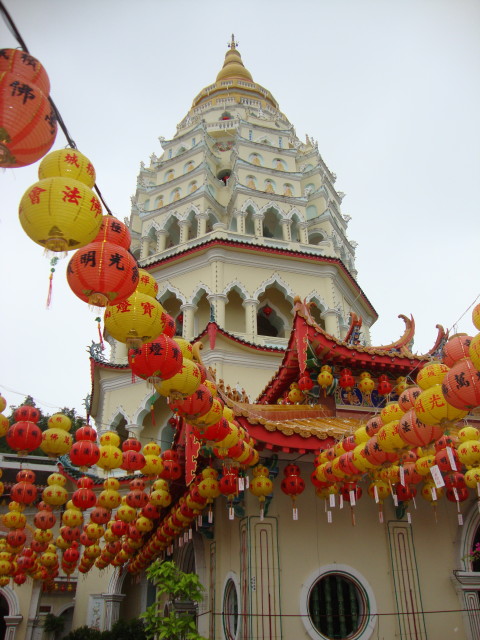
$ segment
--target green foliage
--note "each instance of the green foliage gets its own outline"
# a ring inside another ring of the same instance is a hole
[[[196,574],[182,572],[173,561],[169,561],[161,562],[157,560],[149,566],[146,572],[147,576],[156,587],[158,595],[167,594],[172,601],[182,600],[196,602],[200,602],[203,598],[204,588]]]
[[[103,640],[103,633],[95,629],[93,629],[85,625],[74,630],[65,636],[63,640]]]
[[[111,630],[103,632],[102,636],[102,640],[147,640],[147,637],[144,623],[139,618],[135,618],[127,621],[123,620],[119,620],[113,625]]]
[[[202,601],[204,589],[196,574],[183,572],[171,561],[161,562],[157,560],[146,571],[147,576],[157,588],[157,601],[149,607],[141,617],[145,620],[145,627],[147,638],[155,638],[159,640],[206,640],[196,631],[195,615],[184,612],[176,612],[175,607],[165,616],[160,616],[160,599],[163,594],[174,604],[182,601],[194,603]]]
[[[65,619],[61,616],[56,616],[52,613],[48,613],[45,617],[43,625],[43,628],[45,632],[55,635],[62,632],[64,628],[65,624]]]

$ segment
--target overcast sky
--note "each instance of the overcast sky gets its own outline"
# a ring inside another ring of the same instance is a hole
[[[330,169],[337,174],[337,189],[346,193],[341,210],[352,217],[347,236],[357,242],[358,281],[380,316],[371,333],[374,344],[390,343],[404,331],[397,314],[414,315],[417,328],[415,350],[422,354],[434,343],[437,322],[450,329],[472,333],[471,311],[457,322],[479,294],[480,120],[480,4],[477,0],[275,0],[226,2],[186,0],[3,0],[32,54],[44,64],[51,80],[51,93],[80,151],[89,157],[97,170],[97,182],[113,212],[121,219],[129,215],[140,161],[148,163],[151,152],[161,153],[158,136],[172,137],[196,94],[214,80],[223,63],[227,42],[234,31],[244,63],[255,80],[270,90],[302,139],[306,133],[318,141],[319,150]],[[82,400],[91,389],[87,345],[98,338],[94,314],[70,292],[65,280],[66,259],[58,265],[54,281],[53,306],[46,311],[49,265],[41,248],[25,237],[18,220],[18,203],[25,190],[37,180],[38,165],[0,172],[0,259],[3,306],[1,314],[2,362],[0,392],[14,405],[28,393],[48,412],[65,405],[82,410]],[[14,47],[18,44],[2,22],[0,47]],[[65,147],[66,141],[60,130],[54,148]]]

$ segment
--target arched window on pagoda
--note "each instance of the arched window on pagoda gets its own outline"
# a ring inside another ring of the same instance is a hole
[[[168,231],[168,237],[166,245],[168,249],[179,244],[180,238],[180,229],[179,225],[178,220],[175,216],[172,216],[164,228]]]
[[[227,301],[225,309],[225,326],[226,330],[232,333],[246,333],[246,323],[245,310],[242,304],[244,299],[238,289],[235,287],[230,290],[227,296]]]
[[[253,209],[249,206],[247,209],[247,214],[245,218],[245,234],[254,236],[255,234],[255,225],[253,217],[254,213]]]
[[[283,236],[282,228],[280,222],[280,215],[276,209],[269,209],[265,214],[263,221],[263,236],[267,238],[272,238],[282,240]]]
[[[210,303],[207,297],[207,292],[202,288],[197,293],[193,300],[193,302],[197,307],[194,318],[194,336],[198,336],[205,328],[210,320],[211,312],[211,308]]]
[[[257,313],[257,334],[261,336],[278,337],[284,337],[285,331],[284,323],[274,308],[267,303],[260,307]]]
[[[310,314],[318,326],[325,330],[325,320],[320,316],[324,310],[321,304],[314,300],[310,300]]]
[[[159,299],[161,304],[165,310],[176,322],[176,335],[182,336],[183,330],[183,314],[181,308],[182,302],[176,296],[172,291],[166,290]]]
[[[294,213],[291,220],[290,230],[291,240],[294,242],[302,242],[302,235],[300,225],[299,226],[300,219],[298,215]]]
[[[325,241],[325,237],[324,236],[321,232],[317,231],[312,231],[314,232],[309,233],[309,244],[314,245],[321,245],[319,244]]]

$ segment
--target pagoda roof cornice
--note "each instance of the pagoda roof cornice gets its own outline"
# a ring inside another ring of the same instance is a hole
[[[258,124],[254,122],[240,118],[240,122],[242,125],[253,129],[262,131],[268,134],[273,132],[279,135],[284,135],[290,137],[292,133],[291,124],[287,129],[282,129],[275,126],[268,127],[265,125]]]
[[[245,159],[238,156],[237,163],[251,168],[257,172],[262,173],[273,174],[280,177],[282,176],[286,176],[294,178],[298,180],[302,179],[303,175],[301,172],[296,171],[292,172],[276,169],[272,167],[266,167],[261,165],[257,165],[252,163]]]
[[[166,150],[170,147],[175,145],[181,142],[192,135],[198,130],[199,131],[203,129],[203,122],[201,122],[192,124],[192,128],[182,133],[183,134],[176,135],[172,138],[167,140],[163,137],[159,137],[159,139],[162,149]]]
[[[253,197],[258,198],[263,200],[283,202],[290,204],[292,206],[306,206],[308,200],[303,196],[285,196],[280,194],[270,193],[251,188],[238,182],[234,186],[233,191],[237,193],[243,193]]]
[[[158,159],[154,162],[152,168],[149,170],[155,172],[163,169],[167,169],[178,162],[180,158],[188,158],[196,153],[203,148],[209,148],[205,141],[203,137],[194,146],[187,149],[181,154],[176,156],[172,156],[172,158]]]

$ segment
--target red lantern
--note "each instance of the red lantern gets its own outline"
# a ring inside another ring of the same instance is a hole
[[[405,413],[400,420],[399,429],[399,434],[402,440],[415,447],[423,447],[439,439],[443,434],[443,429],[438,425],[427,425],[420,421],[417,416],[414,409],[411,409]]]
[[[149,520],[154,520],[160,518],[160,514],[156,506],[149,502],[141,509],[141,514],[147,518],[151,519]]]
[[[339,385],[343,389],[349,391],[355,384],[355,380],[350,369],[345,368],[340,371]]]
[[[314,385],[314,383],[312,379],[307,375],[305,375],[300,378],[298,382],[298,386],[301,391],[308,391],[312,389]]]
[[[183,356],[177,343],[163,333],[155,341],[144,343],[140,349],[129,349],[128,361],[133,374],[153,384],[169,379],[181,371],[183,363]]]
[[[79,440],[73,444],[72,448],[69,453],[70,461],[76,466],[82,468],[86,468],[94,465],[99,460],[100,454],[99,448],[97,444],[90,440]]]
[[[122,463],[119,467],[127,471],[134,471],[142,469],[146,463],[145,457],[140,451],[130,450],[123,451],[122,456]]]
[[[168,459],[164,461],[164,467],[162,471],[159,475],[161,478],[172,481],[176,480],[180,478],[182,474],[182,468],[178,462],[174,460]]]
[[[2,125],[2,132],[0,140],[0,167],[7,168],[21,167],[34,163],[47,153],[55,140],[57,129],[56,117],[47,97],[38,86],[18,74],[5,72],[0,74],[0,121]]]
[[[422,390],[418,387],[414,386],[412,387],[408,387],[399,395],[398,403],[402,411],[406,412],[414,407],[416,401]]]
[[[79,428],[75,433],[75,437],[76,441],[83,441],[87,440],[89,441],[96,442],[97,438],[97,433],[95,429],[89,425],[84,426]]]
[[[119,520],[114,520],[110,528],[113,534],[116,536],[120,537],[126,534],[128,530],[128,525],[126,522]]]
[[[407,502],[415,497],[417,493],[416,487],[411,484],[403,485],[400,483],[395,484],[395,492],[399,501],[403,502]]]
[[[15,529],[7,533],[6,540],[9,545],[13,547],[19,547],[25,544],[26,540],[26,533],[24,529]]]
[[[228,497],[236,495],[238,491],[238,470],[231,469],[226,471],[222,477],[219,481],[219,489],[222,494]]]
[[[41,416],[40,410],[33,406],[29,405],[22,405],[15,410],[13,417],[15,421],[28,421],[32,422],[37,423]]]
[[[305,490],[305,482],[300,475],[300,468],[294,464],[290,464],[285,467],[284,472],[285,476],[281,483],[281,489],[285,494],[291,496],[293,500]]]
[[[404,478],[406,484],[418,484],[422,479],[422,477],[417,471],[415,462],[411,461],[403,462]]]
[[[380,375],[377,390],[378,394],[381,395],[385,396],[391,393],[393,387],[389,380],[387,379],[380,380],[381,376]]]
[[[379,430],[384,424],[382,419],[379,415],[375,417],[370,419],[365,426],[366,433],[371,437],[376,434]]]
[[[11,499],[22,504],[30,504],[36,500],[37,494],[37,489],[35,485],[29,482],[19,482],[12,486],[10,491],[10,495]]]
[[[469,492],[467,487],[463,487],[459,488],[451,487],[447,488],[445,493],[446,497],[449,501],[458,503],[463,502],[467,500],[469,496]]]
[[[449,404],[458,409],[469,410],[474,408],[480,405],[480,384],[479,373],[473,364],[470,358],[464,358],[458,362],[448,371],[443,380],[442,389],[445,398]]]
[[[127,226],[117,218],[111,215],[107,215],[103,217],[101,226],[99,232],[92,242],[108,242],[126,249],[130,249],[131,239],[130,231]]]
[[[42,440],[42,433],[39,427],[34,422],[25,420],[21,420],[13,424],[9,429],[6,436],[7,444],[13,449],[22,454],[30,452],[38,448]]]
[[[51,508],[45,508],[49,506],[42,502],[39,505],[39,509],[34,517],[34,525],[38,528],[43,530],[52,529],[56,522],[56,516],[52,512]],[[40,508],[41,504],[43,508]]]
[[[141,451],[142,447],[140,441],[135,438],[127,438],[122,444],[122,451],[126,452],[130,450],[138,452]]]
[[[127,249],[109,242],[93,242],[78,250],[73,255],[67,267],[67,280],[70,287],[77,297],[93,306],[104,307],[108,304],[114,304],[132,295],[136,288],[138,281],[138,269],[136,261]]]
[[[147,494],[143,490],[135,489],[128,492],[125,497],[126,503],[131,507],[136,509],[141,508],[147,504],[148,498]]]
[[[444,449],[438,450],[435,455],[435,464],[439,467],[440,471],[444,472],[448,472],[452,471],[452,466],[450,457],[445,447]],[[456,450],[452,448],[450,456],[451,455],[454,462],[454,465],[458,468],[460,464],[458,454]]]
[[[352,502],[352,496],[356,502],[361,498],[362,494],[362,489],[358,486],[356,482],[349,482],[342,485],[341,490],[341,494],[344,500],[348,502]]]
[[[24,584],[27,578],[25,574],[26,573],[20,572],[14,575],[13,579],[15,583],[15,584],[20,585]]]
[[[28,53],[18,49],[5,48],[0,51],[0,72],[9,72],[21,77],[29,83],[33,83],[47,96],[50,92],[50,81],[43,65],[35,58]]]
[[[17,482],[21,482],[34,483],[36,478],[35,474],[32,470],[22,469],[16,474],[16,478]]]
[[[469,357],[469,349],[472,338],[473,337],[465,334],[458,334],[451,337],[446,343],[443,348],[443,355],[442,362],[449,367],[453,367],[456,363],[464,358]]]
[[[68,563],[70,564],[74,564],[78,562],[80,555],[76,542],[74,542],[70,548],[65,550],[63,556],[63,560]]]
[[[95,506],[96,502],[96,495],[92,489],[93,485],[93,479],[84,476],[78,480],[77,485],[79,487],[72,495],[72,503],[78,508],[82,510],[86,510]]]
[[[230,427],[228,422],[225,418],[221,418],[218,422],[211,426],[203,430],[195,426],[193,430],[195,436],[199,439],[209,441],[218,442],[224,439],[230,432]]]
[[[204,384],[200,384],[198,388],[189,396],[175,400],[170,402],[170,407],[173,411],[177,411],[182,415],[191,418],[205,415],[210,409],[213,403],[213,397],[211,393]]]
[[[91,521],[97,524],[106,524],[110,519],[111,515],[111,511],[103,507],[97,506],[91,511],[90,517]]]
[[[78,541],[80,537],[81,531],[79,527],[62,526],[60,530],[60,534],[62,538],[68,542]]]
[[[176,331],[176,324],[174,319],[170,315],[165,312],[163,312],[161,317],[161,321],[164,327],[163,334],[171,338],[175,337]]]

